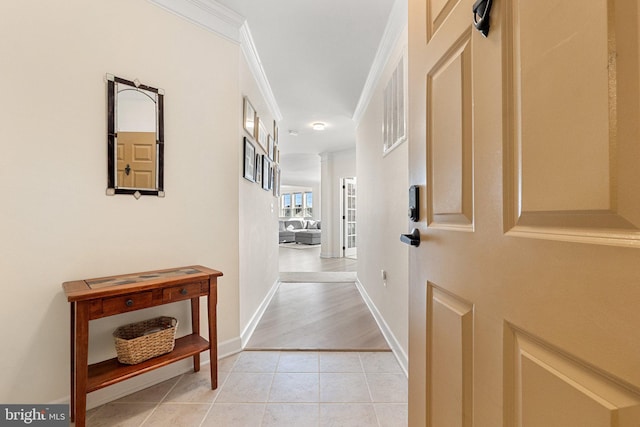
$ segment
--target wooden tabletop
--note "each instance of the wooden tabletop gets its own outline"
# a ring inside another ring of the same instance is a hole
[[[64,282],[62,286],[69,302],[85,300],[123,293],[128,291],[132,292],[161,287],[167,287],[179,284],[220,277],[224,274],[219,271],[198,265],[128,274],[89,279]]]

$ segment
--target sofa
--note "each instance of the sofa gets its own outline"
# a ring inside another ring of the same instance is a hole
[[[279,220],[279,243],[293,242],[302,244],[313,245],[320,244],[321,240],[321,221],[307,220],[299,218],[291,218],[293,219]]]

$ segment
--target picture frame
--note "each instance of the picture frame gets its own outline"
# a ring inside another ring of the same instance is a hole
[[[256,156],[255,147],[250,140],[246,137],[243,138],[244,144],[244,158],[243,173],[243,177],[249,181],[255,182],[255,164]]]
[[[258,117],[257,121],[258,123],[258,132],[257,141],[258,143],[265,153],[268,153],[268,137],[269,135],[265,125],[263,121]]]
[[[262,155],[258,153],[255,156],[255,182],[258,183],[262,183],[263,179],[262,162]]]
[[[265,154],[262,157],[262,188],[267,191],[271,189],[271,162]]]
[[[274,120],[273,123],[273,133],[274,143],[276,146],[279,142],[279,132],[276,120]]]
[[[267,154],[270,160],[275,161],[274,154],[275,147],[274,142],[274,141],[271,135],[268,135],[267,148]]]
[[[280,197],[280,178],[281,172],[280,167],[276,164],[274,164],[273,167],[273,189],[272,187],[274,197]]]
[[[248,97],[244,97],[243,108],[243,127],[245,131],[250,135],[252,139],[256,140],[257,128],[257,113],[255,109],[249,101]]]

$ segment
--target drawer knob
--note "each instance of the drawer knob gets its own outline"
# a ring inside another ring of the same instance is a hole
[[[132,307],[134,303],[135,302],[131,299],[127,299],[129,300],[126,300],[125,305],[128,307]]]
[[[188,292],[187,289],[183,288],[180,290],[180,294],[183,295],[187,295]]]

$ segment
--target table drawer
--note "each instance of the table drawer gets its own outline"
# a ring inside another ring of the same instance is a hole
[[[147,292],[143,292],[110,298],[106,298],[102,300],[103,316],[105,316],[132,311],[153,306],[153,294],[152,290]]]
[[[178,301],[182,300],[189,299],[200,296],[202,294],[201,290],[201,286],[202,282],[198,282],[196,283],[191,283],[183,285],[176,286],[169,288],[163,289],[163,302],[167,303],[168,302]]]

